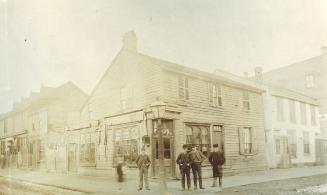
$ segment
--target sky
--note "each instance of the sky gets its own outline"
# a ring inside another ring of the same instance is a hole
[[[146,0],[0,0],[0,114],[10,110],[14,101],[18,102],[24,97],[28,97],[32,91],[37,92],[41,86],[50,86],[55,87],[69,81],[73,82],[89,95],[122,46],[122,37],[126,31],[134,30],[138,38],[138,50],[142,53],[190,67],[210,72],[218,69],[240,75],[246,72],[253,73],[254,67],[260,66],[267,71],[319,55],[321,46],[327,45],[327,1],[323,0],[246,0],[160,0],[154,1]]]

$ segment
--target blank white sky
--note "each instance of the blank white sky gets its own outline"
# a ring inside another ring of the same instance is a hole
[[[242,74],[246,71],[252,73],[255,66],[262,66],[265,71],[287,65],[291,63],[319,55],[321,46],[327,45],[326,27],[327,9],[327,2],[323,0],[246,0],[162,0],[158,1],[144,0],[51,0],[1,0],[0,8],[0,113],[10,110],[13,101],[29,95],[30,91],[38,91],[41,85],[50,86],[57,86],[67,81],[72,81],[82,88],[85,92],[90,93],[121,47],[122,36],[126,31],[135,30],[139,40],[139,50],[143,53],[191,67],[211,72],[215,69],[220,69],[237,74]]]

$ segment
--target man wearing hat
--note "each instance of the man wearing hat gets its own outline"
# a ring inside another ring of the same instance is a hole
[[[139,171],[139,186],[138,190],[142,190],[143,186],[143,178],[145,182],[145,186],[147,190],[150,190],[149,186],[148,177],[148,169],[149,167],[151,162],[149,156],[145,153],[145,149],[144,146],[141,150],[141,154],[136,158],[136,163],[138,167]]]
[[[185,176],[187,180],[187,187],[189,191],[191,186],[190,173],[190,164],[189,151],[187,145],[184,144],[183,147],[183,152],[180,153],[177,158],[176,162],[179,166],[181,177],[181,179],[182,189],[185,190]]]
[[[213,152],[210,153],[208,158],[210,163],[211,163],[212,167],[213,175],[213,183],[212,187],[217,187],[217,177],[219,177],[219,191],[223,190],[222,189],[222,166],[225,162],[225,158],[223,152],[219,150],[218,144],[214,144],[213,147]]]
[[[200,189],[204,189],[202,183],[202,169],[201,165],[204,160],[206,159],[206,155],[205,157],[198,149],[198,147],[199,146],[195,145],[192,147],[192,151],[190,153],[191,166],[193,175],[194,183],[194,190],[198,189],[197,188],[197,178],[199,181],[199,185]]]

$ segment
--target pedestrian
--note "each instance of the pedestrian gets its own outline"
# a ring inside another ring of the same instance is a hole
[[[223,152],[219,150],[218,144],[214,144],[213,147],[213,152],[211,152],[208,158],[210,163],[211,163],[212,167],[213,177],[213,182],[212,187],[217,187],[217,176],[219,179],[219,187],[218,191],[221,191],[222,189],[222,174],[223,176],[222,170],[223,170],[222,166],[225,162],[225,158]]]
[[[190,153],[191,166],[193,175],[194,183],[194,190],[198,189],[197,188],[197,179],[199,182],[199,187],[200,189],[204,189],[203,185],[202,184],[202,170],[201,166],[202,162],[206,159],[206,155],[205,157],[198,149],[198,146],[194,145],[192,148],[192,150]]]
[[[187,145],[184,144],[183,147],[183,152],[180,153],[177,158],[176,162],[179,166],[181,177],[181,181],[182,189],[184,192],[185,188],[185,178],[186,176],[187,184],[187,188],[189,191],[191,187],[190,172],[190,164],[189,151]]]
[[[143,179],[144,179],[146,190],[150,190],[149,186],[148,177],[148,170],[151,162],[149,157],[146,153],[144,148],[141,149],[141,154],[137,156],[136,163],[137,164],[139,171],[139,186],[138,190],[142,190],[143,186]]]
[[[117,175],[117,180],[119,184],[119,190],[122,190],[124,186],[124,180],[126,179],[125,177],[127,170],[126,164],[124,162],[120,161],[117,165],[116,169]]]

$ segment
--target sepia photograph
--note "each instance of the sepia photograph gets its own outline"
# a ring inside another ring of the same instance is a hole
[[[327,194],[327,0],[137,0],[0,0],[0,195],[84,195],[88,194],[111,195],[194,195],[206,194],[237,195],[296,195]]]

